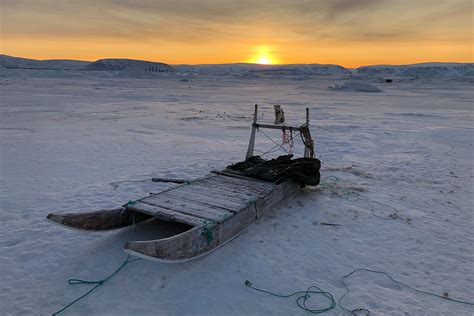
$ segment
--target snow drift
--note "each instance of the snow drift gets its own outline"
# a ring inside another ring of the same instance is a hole
[[[328,86],[329,90],[340,91],[346,91],[367,92],[381,92],[382,90],[374,86],[367,83],[359,82],[346,82],[342,84],[337,84],[333,86]]]
[[[148,79],[136,81],[137,76],[110,81],[115,73],[129,75],[129,71],[70,71],[75,78],[30,78],[32,72],[50,75],[55,71],[0,69],[0,210],[3,224],[0,237],[0,315],[50,315],[96,285],[68,285],[68,278],[99,280],[111,274],[126,257],[122,245],[131,239],[144,240],[175,234],[167,224],[157,220],[138,224],[136,228],[92,234],[68,230],[49,223],[44,218],[50,211],[73,212],[113,207],[168,188],[171,184],[152,182],[153,177],[193,179],[243,158],[247,149],[254,102],[262,103],[261,118],[273,122],[273,103],[283,104],[288,124],[302,122],[305,107],[310,106],[310,124],[324,168],[320,188],[307,190],[256,223],[238,237],[210,255],[193,261],[172,265],[142,260],[128,266],[112,279],[59,316],[80,315],[310,315],[300,311],[293,300],[278,300],[245,286],[244,281],[249,280],[259,287],[281,293],[303,290],[314,284],[331,293],[338,301],[346,292],[340,278],[355,269],[364,267],[387,272],[396,279],[420,289],[463,300],[471,300],[474,287],[472,198],[474,186],[472,175],[472,83],[420,79],[416,84],[402,80],[387,86],[388,93],[338,93],[326,90],[329,85],[346,81],[320,75],[308,81],[244,79],[225,77],[193,77],[189,88],[176,77],[141,71],[144,76],[154,74]],[[341,303],[350,308],[365,307],[374,315],[472,315],[473,307],[416,292],[394,283],[385,275],[360,271],[347,279],[348,293]],[[256,140],[258,150],[266,150],[276,145],[259,133]],[[337,307],[322,316],[346,316],[341,308]],[[312,295],[309,308],[325,302]],[[296,134],[294,153],[304,150]],[[275,130],[270,135],[281,141],[281,130]],[[7,75],[20,72],[24,74],[16,79]]]

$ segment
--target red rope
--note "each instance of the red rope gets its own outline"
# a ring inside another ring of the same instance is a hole
[[[288,151],[289,155],[293,154],[294,143],[293,138],[293,132],[291,128],[289,134],[287,134],[285,129],[283,127],[282,129],[282,145],[288,145],[289,150]]]

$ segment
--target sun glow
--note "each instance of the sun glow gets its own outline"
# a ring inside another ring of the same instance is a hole
[[[277,59],[273,56],[271,49],[267,46],[264,45],[260,46],[254,50],[254,55],[248,61],[248,62],[253,63],[265,65],[269,65],[278,63]]]
[[[265,65],[272,64],[272,63],[268,56],[260,56],[256,61],[256,63]]]

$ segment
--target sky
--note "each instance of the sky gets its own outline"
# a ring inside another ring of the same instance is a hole
[[[454,62],[473,62],[473,0],[99,0],[0,0],[0,54],[39,59],[64,59],[95,60],[103,58],[127,58],[157,61],[173,64],[200,64],[245,62],[268,63],[311,63],[334,64],[350,67],[373,64],[404,64],[433,61]]]

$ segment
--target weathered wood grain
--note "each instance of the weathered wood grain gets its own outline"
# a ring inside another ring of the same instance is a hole
[[[172,197],[158,195],[157,195],[146,198],[139,200],[144,203],[157,206],[177,212],[203,218],[214,221],[219,222],[223,221],[226,217],[232,216],[232,213],[225,209],[211,206],[206,206],[194,202],[182,200],[178,200]]]
[[[134,218],[134,213],[123,207],[120,208],[83,213],[72,213],[56,214],[52,213],[48,214],[47,219],[66,226],[79,229],[90,230],[106,230],[120,228],[133,224]],[[135,214],[135,222],[137,223],[151,218],[152,217],[144,214]]]
[[[239,211],[246,205],[241,203],[235,203],[231,201],[226,200],[219,197],[214,194],[214,196],[204,196],[191,191],[192,192],[184,192],[181,190],[173,190],[167,192],[163,194],[163,196],[173,198],[178,200],[191,201],[200,204],[204,206],[208,206],[222,208],[229,211],[234,212],[234,213]]]
[[[252,189],[232,184],[223,185],[215,181],[210,181],[206,182],[201,182],[199,186],[209,188],[213,190],[220,191],[224,192],[229,195],[233,195],[243,200],[254,198],[259,194],[266,191],[261,189]]]
[[[215,177],[209,178],[210,180],[215,179],[221,179],[228,182],[245,183],[245,184],[250,186],[265,187],[271,186],[274,184],[273,182],[265,181],[253,178],[248,177],[243,175],[240,175],[237,177],[232,173],[228,174],[219,174]]]
[[[217,177],[207,180],[210,182],[214,182],[226,185],[232,184],[236,186],[240,186],[253,190],[268,190],[270,189],[275,185],[269,182],[265,183],[261,182],[256,182],[245,180],[245,179],[229,177],[221,176],[217,176]]]
[[[231,194],[230,195],[227,191],[223,191],[214,189],[207,187],[195,185],[191,186],[188,186],[182,187],[179,191],[183,193],[189,193],[189,192],[201,195],[205,197],[208,197],[220,199],[234,203],[241,204],[244,200],[240,195],[238,196]]]
[[[190,229],[174,236],[157,240],[128,242],[125,246],[126,251],[132,254],[167,262],[174,262],[191,259],[207,253],[235,237],[258,218],[276,209],[290,196],[298,189],[298,185],[291,182],[287,182],[277,185],[270,183],[223,175],[212,175],[167,190],[141,199],[118,209],[79,214],[49,214],[48,218],[61,224],[83,229],[98,230],[122,227],[132,224],[134,216],[136,222],[155,217],[166,221],[177,222],[189,225]]]
[[[260,196],[260,198],[255,201],[255,204],[258,218],[266,214],[274,211],[279,208],[282,204],[286,200],[291,196],[295,194],[299,188],[297,184],[293,182],[287,181],[275,186],[273,190],[268,194]]]
[[[201,256],[215,249],[221,245],[235,237],[258,218],[273,211],[281,205],[286,199],[297,191],[298,185],[291,182],[285,182],[279,185],[274,185],[271,190],[266,191],[248,204],[239,212],[219,223],[210,223],[206,225],[199,226],[183,233],[169,238],[149,241],[138,241],[130,242],[125,245],[126,252],[134,255],[138,255],[160,261],[169,262],[177,262],[187,260]],[[212,238],[208,239],[210,233]]]
[[[192,226],[200,226],[208,224],[210,222],[209,220],[182,213],[159,207],[140,202],[136,202],[138,203],[128,205],[127,208],[129,210],[138,212],[148,214],[163,220],[169,221],[173,221],[183,223]]]
[[[222,170],[215,170],[211,171],[212,173],[223,176],[227,176],[227,177],[243,179],[256,182],[265,183],[271,183],[271,182],[259,179],[249,177],[245,175],[241,172],[234,170],[229,169],[226,169]]]

